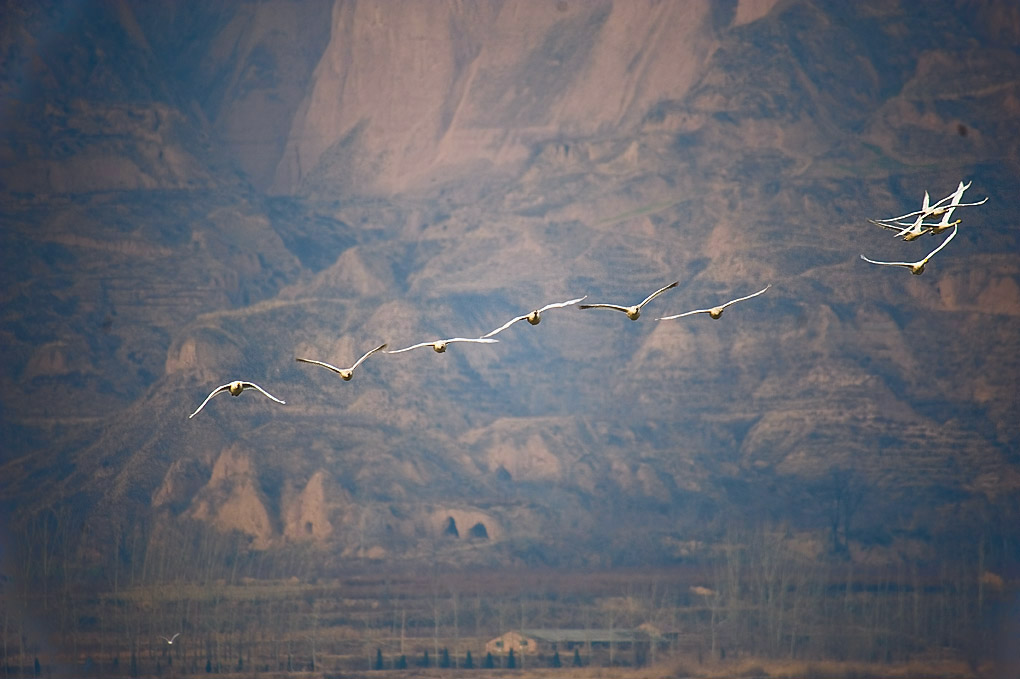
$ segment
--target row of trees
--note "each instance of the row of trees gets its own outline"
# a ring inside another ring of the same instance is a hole
[[[994,573],[1010,562],[1017,537],[992,516],[971,517],[965,506],[937,533],[914,537],[939,558],[907,553],[868,568],[850,554],[863,493],[853,479],[833,474],[824,516],[830,523],[827,554],[802,551],[802,535],[782,524],[760,523],[719,533],[697,563],[656,570],[585,575],[544,571],[467,573],[442,570],[440,541],[428,571],[409,574],[371,571],[339,581],[317,580],[323,572],[340,571],[323,565],[322,557],[296,545],[277,552],[252,551],[243,535],[223,536],[196,524],[150,525],[142,521],[118,533],[116,556],[107,570],[82,570],[67,535],[82,528],[69,511],[42,512],[9,535],[18,557],[0,581],[0,650],[4,664],[26,677],[38,655],[44,666],[59,659],[93,658],[96,667],[113,674],[173,667],[194,670],[243,667],[300,668],[327,666],[372,669],[381,654],[387,667],[399,666],[400,658],[442,663],[445,648],[453,664],[485,665],[484,642],[507,630],[543,627],[586,629],[627,628],[649,623],[664,633],[664,644],[652,646],[652,663],[658,651],[706,658],[746,654],[773,657],[901,662],[938,649],[942,653],[977,659],[988,656],[1012,584]],[[172,650],[158,637],[183,632]]]
[[[437,663],[432,660],[427,649],[413,663],[415,667],[426,668],[434,666],[444,669],[454,668],[465,669],[492,669],[499,668],[514,669],[518,667],[519,662],[512,648],[506,655],[494,655],[490,652],[486,652],[481,663],[476,663],[471,651],[467,650],[462,657],[452,656],[446,646],[441,650]],[[399,670],[408,669],[409,663],[406,653],[386,660],[381,648],[377,647],[375,660],[372,665],[373,670],[395,669]],[[558,651],[547,657],[540,658],[547,666],[557,668],[565,665]],[[569,663],[577,668],[584,665],[579,649],[575,649]]]

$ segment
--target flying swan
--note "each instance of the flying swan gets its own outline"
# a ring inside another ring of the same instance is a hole
[[[675,287],[679,284],[679,280],[661,288],[654,292],[637,305],[627,307],[618,305],[601,303],[599,304],[591,304],[579,305],[579,309],[605,308],[617,310],[623,312],[632,320],[637,320],[640,315],[640,311],[642,307],[654,298],[665,291]]]
[[[189,419],[198,414],[213,397],[223,392],[228,392],[233,396],[237,396],[247,389],[256,389],[264,395],[274,401],[281,404],[285,404],[286,402],[273,396],[256,384],[252,382],[242,381],[232,381],[213,390],[202,403],[189,417]]]
[[[768,284],[766,287],[752,294],[732,300],[720,305],[710,308],[693,310],[679,314],[659,318],[655,320],[671,320],[701,313],[708,313],[712,319],[718,319],[727,307],[738,302],[747,300],[762,294],[770,288],[772,284]]]
[[[497,343],[499,340],[488,338],[463,338],[458,337],[446,339],[419,343],[402,349],[391,351],[385,353],[392,354],[400,353],[423,347],[430,347],[437,353],[442,353],[446,351],[448,344],[456,342],[489,343]]]
[[[573,305],[587,298],[586,296],[564,302],[548,304],[527,314],[515,317],[498,328],[482,336],[482,338],[489,338],[507,329],[514,324],[522,320],[526,320],[532,325],[536,325],[540,323],[542,313],[550,309],[556,308],[560,308]]]
[[[953,229],[945,240],[937,247],[925,257],[921,260],[916,262],[890,262],[876,261],[868,258],[862,254],[859,256],[865,261],[876,265],[899,266],[907,268],[915,275],[921,275],[929,259],[947,245],[956,235],[958,227],[953,225]]]
[[[892,218],[868,221],[881,227],[897,231],[894,237],[901,237],[907,241],[913,240],[927,233],[937,234],[959,224],[961,220],[950,221],[953,212],[957,207],[978,206],[987,202],[988,197],[973,203],[961,203],[962,196],[965,190],[970,187],[972,182],[965,184],[960,181],[956,190],[951,194],[931,205],[929,195],[926,190],[921,210]],[[941,216],[941,220],[936,223],[924,223],[924,218]],[[899,220],[916,217],[913,222],[904,222]]]
[[[296,358],[295,361],[321,366],[330,370],[336,373],[345,381],[350,381],[353,376],[353,371],[370,356],[375,353],[384,349],[388,345],[385,343],[365,353],[361,358],[360,358],[349,368],[339,368],[328,363],[316,360],[304,358]]]

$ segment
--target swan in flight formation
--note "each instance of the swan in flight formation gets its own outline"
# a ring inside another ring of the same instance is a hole
[[[675,287],[679,284],[679,280],[661,288],[654,292],[637,305],[627,307],[618,305],[601,303],[599,304],[589,304],[579,305],[578,309],[606,308],[617,310],[623,312],[632,320],[637,320],[640,315],[641,308],[654,298],[665,291]]]
[[[354,370],[371,355],[384,349],[388,345],[385,343],[365,353],[361,358],[360,358],[349,368],[339,368],[328,363],[316,360],[303,358],[296,358],[295,361],[321,366],[330,370],[338,374],[344,381],[348,381],[352,379]]]
[[[737,298],[720,305],[710,308],[693,310],[679,314],[659,318],[655,320],[671,320],[701,313],[708,313],[712,319],[718,319],[726,308],[731,305],[742,301],[747,300],[762,294],[770,288],[772,284],[768,284],[766,287],[752,294]]]
[[[463,338],[458,337],[446,339],[419,343],[402,349],[391,351],[385,353],[392,354],[400,353],[423,347],[430,347],[437,353],[442,353],[446,351],[448,344],[455,342],[490,343],[497,343],[499,340],[488,338]]]
[[[202,403],[188,418],[192,418],[200,412],[211,399],[220,393],[224,392],[228,392],[233,396],[237,396],[247,389],[256,389],[264,395],[274,401],[281,404],[285,404],[286,402],[275,397],[253,382],[241,381],[232,381],[213,390]]]
[[[953,211],[958,207],[978,206],[987,202],[988,197],[974,203],[960,203],[963,193],[970,187],[972,182],[965,184],[961,180],[956,190],[951,194],[931,205],[929,193],[925,192],[921,210],[892,218],[876,220],[871,219],[867,220],[881,227],[897,231],[894,237],[901,237],[907,241],[913,240],[927,233],[938,234],[959,224],[961,220],[950,221]],[[941,220],[936,223],[924,223],[924,218],[941,216]],[[900,220],[916,217],[913,222],[905,222]]]
[[[956,235],[958,227],[953,225],[953,229],[948,237],[937,247],[925,257],[921,260],[916,262],[892,262],[876,261],[868,258],[862,254],[859,256],[865,261],[876,265],[897,266],[908,268],[913,275],[921,275],[929,259],[947,245]]]
[[[489,338],[501,332],[521,320],[526,320],[532,325],[536,325],[540,323],[542,313],[550,309],[556,308],[560,308],[573,305],[587,298],[587,296],[582,297],[563,302],[548,304],[527,314],[515,317],[498,328],[482,336],[482,338]]]

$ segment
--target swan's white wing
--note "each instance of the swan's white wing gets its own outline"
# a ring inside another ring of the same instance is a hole
[[[765,288],[749,295],[732,300],[722,305],[723,309],[735,303],[747,300],[762,294],[768,290],[772,286],[769,283]]]
[[[423,347],[432,347],[436,341],[432,341],[428,342],[423,342],[398,350],[388,351],[385,353],[393,354],[400,353]]]
[[[444,340],[446,343],[459,342],[486,343],[498,343],[499,340],[488,338],[481,337],[479,338],[465,338],[457,337]]]
[[[933,256],[947,245],[955,236],[958,230],[958,226],[954,226],[948,237],[937,247],[925,257],[922,261],[926,261]]]
[[[701,313],[710,313],[711,309],[699,309],[664,317],[657,318],[656,320],[671,320]]]
[[[943,203],[952,199],[953,193],[941,199],[934,204],[930,204],[930,196],[926,190],[921,210],[911,212],[900,216],[882,220],[881,221],[890,222],[915,217],[919,215],[924,216],[928,216],[941,207]]]
[[[547,304],[536,311],[539,313],[555,308],[561,308],[577,304],[587,298],[587,294],[583,297],[563,302]],[[520,318],[527,318],[525,316]]]
[[[176,640],[176,638],[181,634],[176,632],[170,640],[170,642],[172,642]]]
[[[257,390],[264,395],[274,401],[281,404],[286,404],[286,402],[272,395],[258,385],[252,382],[243,382],[242,385],[246,388],[253,388]]]
[[[873,224],[890,230],[901,231],[905,227],[912,227],[916,225],[923,229],[935,227],[941,224],[938,222],[922,222],[918,225],[917,222],[889,221],[876,220],[868,218],[868,221]]]
[[[917,263],[899,262],[889,262],[872,260],[861,254],[860,257],[865,261],[876,265],[899,266],[910,267],[915,265]]]
[[[493,336],[505,330],[517,322],[526,319],[528,315],[523,315],[521,316],[517,316],[498,328],[487,333],[481,336],[483,338],[488,338]]]
[[[665,291],[678,286],[679,282],[678,280],[657,290],[647,297],[639,304],[637,305],[639,309],[642,307],[654,298]]]
[[[197,415],[214,396],[224,391],[228,391],[230,387],[230,382],[214,389],[206,398],[202,403],[189,417],[190,419]]]
[[[613,304],[598,303],[596,304],[589,304],[579,305],[580,310],[581,309],[606,308],[620,311],[626,313],[630,308],[622,306]]]
[[[320,366],[328,369],[338,374],[341,372],[339,368],[328,363],[311,359],[301,358],[294,359],[299,362],[307,363]]]
[[[894,237],[901,237],[913,233],[923,233],[924,229],[922,227],[924,218],[927,214],[922,214],[917,217],[914,223],[900,230]]]
[[[384,343],[377,347],[372,349],[366,353],[354,363],[349,370],[353,371],[355,369],[370,356],[375,353],[384,349],[389,344]]]

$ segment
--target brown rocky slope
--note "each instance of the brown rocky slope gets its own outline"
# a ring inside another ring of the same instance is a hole
[[[1016,388],[1020,306],[1014,200],[1017,193],[1018,23],[1011,3],[990,3],[974,13],[966,3],[568,2],[543,3],[281,3],[191,9],[135,6],[7,8],[3,159],[3,497],[21,521],[55,506],[70,506],[85,554],[100,559],[106,543],[133,530],[132,518],[246,533],[258,550],[308,540],[341,557],[405,559],[433,553],[453,517],[462,537],[445,541],[451,560],[539,559],[555,563],[638,563],[679,557],[672,546],[693,536],[711,539],[730,521],[766,517],[821,535],[827,522],[811,504],[833,470],[852,470],[870,500],[857,516],[858,544],[875,547],[891,536],[933,532],[941,507],[963,506],[1005,517],[1016,511],[1020,434]],[[942,197],[963,177],[988,204],[965,211],[959,235],[921,277],[864,264],[857,255],[911,257],[934,242],[899,243],[864,220],[913,210],[924,190]],[[587,294],[590,301],[635,301],[672,279],[681,281],[633,323],[614,311],[555,310],[537,328],[518,323],[493,344],[372,357],[349,383],[292,359],[303,354],[341,364],[385,340],[394,348],[442,336],[480,334],[543,303]],[[254,380],[289,401],[280,407],[255,395],[221,396],[192,421],[186,417],[211,388],[237,377]],[[656,316],[707,306],[768,284],[770,292],[723,315],[656,323]]]

